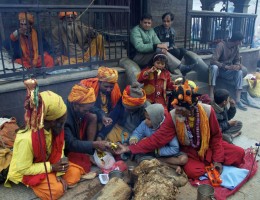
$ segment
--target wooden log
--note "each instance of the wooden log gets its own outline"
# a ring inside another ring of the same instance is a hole
[[[98,196],[97,200],[129,200],[130,198],[131,193],[131,189],[122,179],[115,177],[109,181],[101,191],[99,196]]]

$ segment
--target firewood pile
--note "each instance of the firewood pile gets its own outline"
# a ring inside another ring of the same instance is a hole
[[[135,169],[133,173],[138,177],[134,187],[134,199],[137,200],[172,200],[176,199],[176,195],[178,192],[178,187],[184,186],[187,183],[188,179],[185,173],[178,175],[175,171],[175,169],[173,169],[160,163],[156,158],[151,160],[145,160],[140,163]]]

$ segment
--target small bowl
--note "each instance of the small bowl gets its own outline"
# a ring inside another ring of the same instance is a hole
[[[118,170],[114,170],[110,172],[109,173],[109,179],[113,179],[111,178],[116,177],[123,179],[123,172],[122,172]]]

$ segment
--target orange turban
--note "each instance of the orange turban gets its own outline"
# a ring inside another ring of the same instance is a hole
[[[96,98],[94,90],[92,87],[85,87],[81,85],[74,85],[68,97],[69,102],[73,102],[81,104],[85,104],[92,103],[96,101]]]
[[[122,101],[124,106],[131,109],[132,108],[136,108],[141,106],[145,103],[146,99],[146,95],[144,90],[141,87],[139,83],[136,82],[131,86],[128,85],[123,92]]]
[[[73,15],[77,16],[77,12],[59,12],[59,18],[62,19],[63,17]]]
[[[33,24],[34,22],[34,16],[32,14],[28,13],[22,13],[24,12],[20,13],[19,14],[18,16],[19,20],[28,20],[30,24]]]
[[[118,74],[117,70],[110,68],[102,66],[98,68],[98,72],[97,79],[98,77],[99,81],[112,83],[117,83],[118,79]]]

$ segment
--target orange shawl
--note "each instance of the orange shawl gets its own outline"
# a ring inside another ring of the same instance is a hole
[[[203,160],[204,158],[205,152],[206,152],[209,146],[210,134],[210,130],[208,118],[206,113],[202,106],[203,105],[197,104],[199,112],[200,120],[200,128],[201,140],[200,151],[199,149],[198,154]],[[179,122],[177,119],[176,122],[176,130],[178,139],[181,144],[181,145],[185,145],[185,138],[186,134],[185,131],[186,131],[184,122]]]
[[[23,59],[24,59],[30,63],[32,62],[32,65],[35,66],[37,65],[39,52],[38,51],[38,41],[37,34],[36,30],[32,28],[31,37],[30,35],[28,39],[27,36],[21,35],[20,36],[20,43],[22,51]],[[31,50],[29,46],[32,46],[32,50]],[[32,61],[31,59],[32,57]]]

